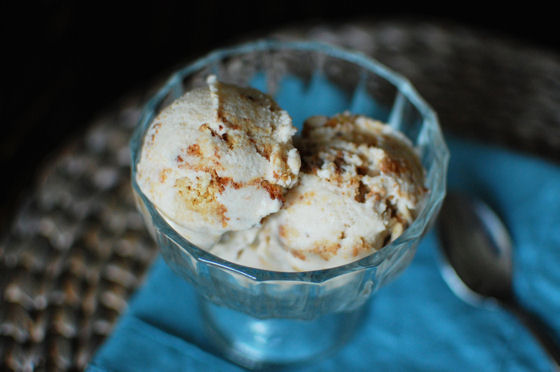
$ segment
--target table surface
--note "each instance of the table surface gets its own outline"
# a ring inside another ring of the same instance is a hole
[[[164,80],[148,82],[143,89],[123,98],[119,105],[93,120],[88,130],[63,148],[57,157],[42,170],[40,184],[25,200],[0,244],[0,369],[22,370],[33,365],[38,370],[81,370],[111,331],[118,317],[126,307],[128,297],[140,284],[157,251],[135,208],[130,189],[128,141],[143,105]],[[378,21],[346,24],[305,26],[281,30],[265,36],[287,39],[318,40],[362,51],[406,76],[436,111],[444,130],[560,162],[560,58],[555,54],[464,28],[424,22]]]

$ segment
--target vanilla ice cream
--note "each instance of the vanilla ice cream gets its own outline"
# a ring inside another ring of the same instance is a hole
[[[209,76],[206,86],[188,92],[163,110],[152,122],[145,137],[140,160],[137,167],[137,179],[139,186],[171,226],[192,243],[204,249],[210,248],[225,232],[246,230],[258,225],[262,218],[278,211],[281,207],[285,191],[296,183],[300,166],[300,156],[292,144],[292,138],[296,130],[289,115],[276,104],[273,99],[259,91],[218,82],[214,76]]]
[[[310,118],[305,123],[301,137],[296,144],[302,156],[302,169],[299,176],[299,182],[286,196],[282,210],[263,219],[262,226],[245,231],[226,234],[220,242],[212,248],[212,252],[221,257],[243,265],[281,271],[303,271],[321,269],[337,266],[354,261],[370,254],[397,238],[416,216],[426,193],[423,168],[410,142],[405,136],[382,123],[365,117],[344,113],[331,118],[320,116]]]

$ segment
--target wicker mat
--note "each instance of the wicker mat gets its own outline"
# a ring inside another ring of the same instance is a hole
[[[135,208],[130,190],[128,141],[143,104],[160,82],[122,102],[118,108],[95,120],[84,135],[66,148],[43,172],[42,182],[19,210],[7,235],[3,237],[0,249],[0,370],[82,370],[102,342],[110,333],[119,315],[126,307],[128,298],[141,282],[157,251]],[[310,26],[278,32],[272,35],[282,39],[315,39],[361,50],[408,77],[438,113],[443,127],[458,134],[477,138],[560,161],[560,60],[556,55],[460,28],[431,23],[383,22],[372,21],[331,26]]]

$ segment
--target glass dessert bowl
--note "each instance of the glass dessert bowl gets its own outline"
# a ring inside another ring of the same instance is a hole
[[[214,52],[177,71],[147,104],[131,141],[132,161],[132,185],[138,206],[167,263],[173,271],[191,283],[198,293],[206,327],[218,350],[237,363],[249,367],[304,362],[326,354],[344,344],[359,326],[366,304],[374,292],[405,269],[413,258],[417,244],[433,223],[445,195],[446,172],[449,155],[435,114],[417,93],[407,80],[366,56],[319,43],[300,42],[260,41]],[[329,269],[301,272],[276,272],[243,266],[222,259],[192,244],[172,228],[160,212],[140,189],[136,177],[144,139],[151,122],[162,109],[191,89],[205,85],[208,75],[215,75],[223,82],[256,88],[268,94],[292,116],[294,124],[300,128],[305,119],[314,115],[332,115],[345,111],[369,116],[386,123],[403,133],[413,144],[426,171],[425,186],[429,191],[416,219],[397,239],[369,256],[347,264]]]

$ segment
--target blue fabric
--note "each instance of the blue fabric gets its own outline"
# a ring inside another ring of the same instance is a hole
[[[456,298],[444,283],[439,272],[437,243],[433,234],[429,234],[420,245],[412,264],[401,276],[378,292],[369,308],[369,317],[364,327],[349,344],[332,357],[316,364],[294,370],[311,371],[370,370],[373,365],[379,370],[460,371],[547,371],[551,368],[546,357],[525,329],[505,311],[475,308]],[[514,259],[515,289],[522,302],[539,314],[560,334],[560,227],[560,168],[544,161],[467,141],[451,139],[449,143],[452,155],[449,172],[449,188],[469,190],[485,198],[496,209],[510,229],[515,246]],[[170,271],[162,260],[158,259],[152,268],[144,285],[134,296],[112,335],[97,353],[90,367],[90,371],[115,371],[212,370],[235,371],[240,369],[215,356],[201,326],[194,289]]]
[[[373,365],[379,370],[460,371],[546,371],[551,369],[548,360],[525,329],[511,316],[503,311],[476,308],[464,303],[453,295],[439,273],[437,243],[433,234],[429,234],[420,245],[412,264],[401,276],[378,292],[369,308],[369,317],[364,327],[348,345],[327,360],[296,370],[311,371],[370,370]],[[560,334],[560,227],[560,167],[537,159],[458,139],[450,139],[449,144],[452,154],[449,172],[449,187],[469,190],[485,198],[496,209],[510,229],[515,246],[514,259],[515,289],[522,302],[539,314]],[[90,367],[90,371],[115,371],[212,370],[235,371],[240,369],[215,356],[201,326],[194,289],[171,272],[159,258],[152,268],[144,285],[134,296],[129,307],[111,336],[98,352]]]
[[[500,309],[493,310],[476,308],[461,301],[448,288],[441,277],[438,264],[438,247],[434,234],[430,233],[422,242],[410,267],[399,277],[378,292],[368,309],[369,316],[364,326],[347,346],[329,358],[308,366],[286,370],[301,371],[413,371],[551,371],[549,361],[530,335],[512,316]],[[560,167],[545,161],[477,143],[451,138],[448,142],[452,154],[449,172],[450,189],[463,189],[482,196],[496,209],[510,229],[515,247],[514,258],[514,287],[522,302],[544,318],[553,328],[556,334],[560,335],[560,200]],[[174,275],[162,260],[158,259],[153,266],[144,285],[133,297],[126,312],[119,321],[113,333],[97,353],[89,367],[89,371],[162,371],[166,370],[213,371],[238,371],[242,369],[217,357],[204,334],[194,291],[186,282]],[[353,97],[353,105],[360,106],[365,97]],[[280,91],[279,102],[288,99],[290,93]],[[297,82],[291,82],[291,92],[298,92]],[[310,113],[300,109],[296,116],[304,117]],[[337,99],[335,94],[327,92],[325,99]]]

